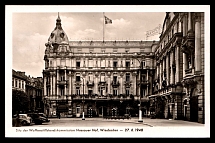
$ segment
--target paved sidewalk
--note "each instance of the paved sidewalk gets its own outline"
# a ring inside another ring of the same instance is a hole
[[[126,123],[143,124],[148,126],[149,127],[204,127],[204,124],[202,124],[195,122],[185,121],[181,120],[177,120],[159,119],[152,119],[144,117],[143,118],[143,122],[138,122],[138,117],[133,117],[130,119],[107,119],[101,118],[97,117],[99,118],[85,118],[86,121],[94,121],[109,122],[113,122]],[[53,120],[71,120],[78,121],[83,119],[81,118],[60,118],[62,119],[54,118],[50,118],[51,122]]]

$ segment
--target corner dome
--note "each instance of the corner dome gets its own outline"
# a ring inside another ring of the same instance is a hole
[[[65,43],[69,44],[69,41],[67,36],[63,29],[62,30],[61,24],[61,20],[59,16],[59,15],[58,13],[58,18],[56,20],[56,26],[55,28],[51,33],[48,39],[48,43],[53,44],[51,45],[56,44],[61,44],[63,41],[64,45]]]

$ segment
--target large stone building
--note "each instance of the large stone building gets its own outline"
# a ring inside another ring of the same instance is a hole
[[[167,12],[163,25],[163,29],[161,34],[159,43],[155,51],[156,71],[154,82],[154,91],[153,95],[148,96],[151,100],[151,108],[154,108],[157,115],[164,118],[183,119],[196,122],[204,123],[205,108],[204,101],[205,97],[204,88],[204,13],[194,12],[185,12],[181,13],[173,12]]]
[[[112,116],[130,114],[133,116],[138,115],[138,104],[146,115],[148,111],[148,95],[152,94],[152,79],[155,71],[154,58],[154,50],[157,46],[157,42],[153,41],[69,41],[67,36],[61,26],[61,18],[58,16],[55,29],[52,31],[47,43],[45,45],[46,47],[44,59],[45,63],[45,69],[43,70],[44,84],[44,91],[45,113],[51,116],[55,116],[57,112],[60,112],[62,116],[67,116],[80,117],[83,113],[87,116]]]

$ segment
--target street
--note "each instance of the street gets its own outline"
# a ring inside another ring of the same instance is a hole
[[[143,118],[143,122],[138,122],[138,118],[136,117],[134,117],[130,119],[117,119],[113,119],[93,118],[85,118],[85,120],[82,120],[82,118],[59,118],[61,119],[55,118],[50,118],[50,122],[46,123],[44,123],[41,125],[36,125],[32,124],[31,126],[21,126],[26,128],[31,127],[65,127],[204,127],[204,124],[200,124],[200,123],[186,121],[180,120],[175,120],[161,119],[157,119]]]
[[[204,136],[210,132],[209,127],[203,124],[192,122],[179,120],[157,119],[143,118],[143,122],[138,122],[138,117],[132,117],[131,119],[117,120],[109,119],[109,120],[101,118],[86,118],[83,121],[82,118],[60,118],[62,119],[54,118],[50,118],[50,122],[39,125],[22,126],[14,130],[17,136],[26,136],[25,132],[28,133],[28,136],[34,136],[43,137],[47,136],[58,137],[200,137]]]

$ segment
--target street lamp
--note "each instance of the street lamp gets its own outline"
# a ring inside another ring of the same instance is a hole
[[[85,120],[84,113],[84,79],[85,78],[81,77],[83,81],[83,95],[82,99],[83,107],[82,120]]]

